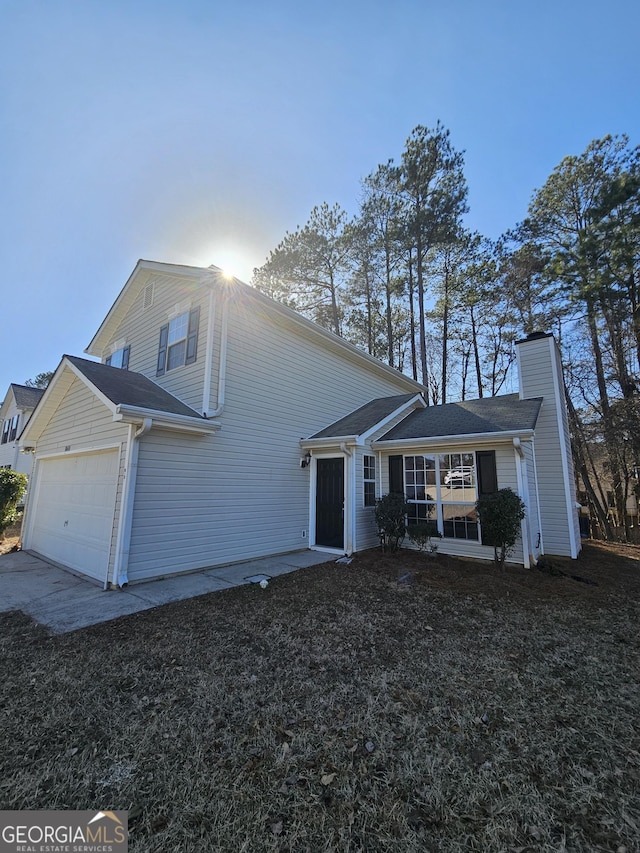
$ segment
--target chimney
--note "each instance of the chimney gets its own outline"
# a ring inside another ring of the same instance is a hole
[[[541,332],[534,332],[516,343],[520,391],[520,399],[539,398],[543,400],[535,430],[534,447],[534,461],[540,509],[544,553],[577,557],[581,547],[575,488],[575,481],[563,377],[560,354],[553,335]]]

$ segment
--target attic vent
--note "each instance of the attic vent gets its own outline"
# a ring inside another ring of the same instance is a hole
[[[143,306],[144,309],[148,309],[153,305],[154,293],[154,283],[150,283],[152,284],[147,285],[144,291]]]

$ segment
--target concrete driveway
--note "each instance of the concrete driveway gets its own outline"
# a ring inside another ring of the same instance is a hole
[[[335,559],[326,554],[307,550],[222,567],[207,569],[186,575],[136,584],[123,590],[104,590],[93,583],[55,566],[27,552],[14,552],[0,556],[0,612],[21,610],[55,633],[64,633],[169,603],[254,582],[259,575],[269,578]]]

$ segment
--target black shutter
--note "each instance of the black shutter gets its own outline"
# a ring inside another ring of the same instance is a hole
[[[122,362],[121,369],[128,370],[129,365],[130,345],[123,348],[122,358]]]
[[[167,324],[160,329],[160,332],[158,358],[156,375],[163,375],[166,369],[167,349],[169,328],[169,324]]]
[[[187,338],[186,356],[185,363],[186,365],[194,363],[196,361],[197,353],[197,346],[199,323],[200,308],[198,307],[190,311]]]
[[[477,451],[476,456],[478,483],[478,496],[492,494],[498,491],[495,450],[488,451]]]
[[[389,457],[389,493],[395,493],[404,494],[403,465],[403,455],[395,455]]]

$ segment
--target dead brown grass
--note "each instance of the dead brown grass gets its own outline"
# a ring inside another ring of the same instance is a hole
[[[640,548],[589,544],[578,562],[557,560],[544,572],[510,568],[500,574],[492,566],[440,556],[361,554],[348,567],[329,564],[275,579],[265,591],[254,585],[175,604],[60,637],[52,637],[16,612],[0,620],[1,693],[0,808],[120,808],[130,810],[131,851],[559,851],[638,851],[640,847],[640,771],[638,619]],[[569,578],[568,573],[596,582],[598,586]]]

